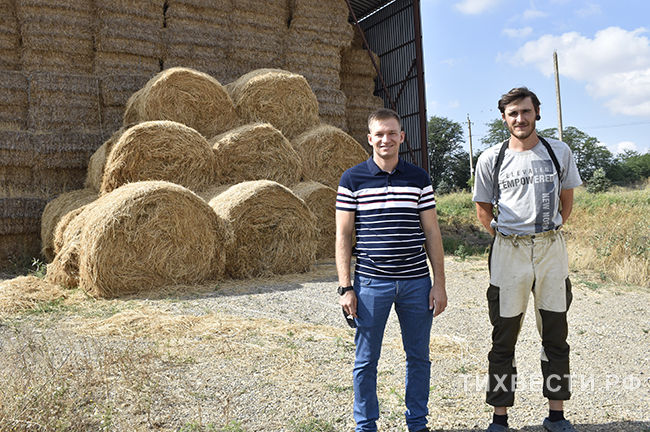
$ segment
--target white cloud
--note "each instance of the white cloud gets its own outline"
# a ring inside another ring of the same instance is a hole
[[[460,102],[457,100],[452,100],[448,102],[448,107],[454,109],[456,109],[460,107]]]
[[[532,27],[526,26],[528,27],[518,28],[507,28],[502,30],[502,33],[511,38],[524,38],[531,34],[533,31]]]
[[[618,154],[618,153],[622,153],[629,150],[634,151],[638,151],[638,147],[637,146],[634,142],[628,141],[622,141],[617,144],[615,153]]]
[[[536,40],[527,42],[515,54],[499,54],[500,59],[507,58],[514,65],[531,65],[547,76],[553,75],[553,51],[557,49],[560,76],[584,82],[587,90],[594,98],[605,100],[606,106],[614,113],[639,116],[650,116],[650,42],[644,34],[648,32],[643,28],[629,31],[616,27],[610,27],[596,33],[592,39],[575,32],[565,33],[559,36],[545,35]]]
[[[454,7],[462,13],[472,15],[479,14],[499,4],[502,0],[462,0],[462,1],[455,3]]]
[[[602,15],[602,11],[601,6],[595,3],[589,3],[583,7],[579,9],[575,12],[578,17],[584,18],[597,15]]]
[[[615,144],[609,144],[602,142],[598,144],[608,148],[612,154],[617,155],[629,150],[637,152],[642,153],[639,149],[636,143],[631,141],[622,141]]]
[[[523,18],[526,20],[531,20],[548,16],[548,14],[547,13],[534,8],[530,8],[532,9],[527,9],[523,14]]]

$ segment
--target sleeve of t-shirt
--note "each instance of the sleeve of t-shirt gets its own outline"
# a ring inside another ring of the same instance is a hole
[[[568,154],[565,161],[565,173],[564,178],[561,179],[562,181],[561,189],[565,190],[568,189],[572,189],[582,184],[582,181],[580,177],[579,172],[572,153],[567,145],[567,152]]]
[[[358,203],[356,196],[353,192],[353,188],[349,174],[347,170],[342,176],[338,187],[336,201],[336,210],[351,211],[356,211]]]
[[[475,175],[473,202],[479,202],[492,203],[494,198],[493,181],[493,158],[489,157],[489,152],[493,152],[491,148],[482,153],[477,162]]]
[[[428,183],[425,187],[421,189],[421,192],[418,203],[418,212],[421,212],[436,207],[434,192],[430,181],[427,174]]]

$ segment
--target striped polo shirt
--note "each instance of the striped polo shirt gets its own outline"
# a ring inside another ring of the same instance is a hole
[[[428,276],[429,272],[424,245],[425,237],[420,225],[419,212],[436,207],[431,180],[426,171],[401,159],[393,172],[389,173],[381,170],[371,158],[343,172],[337,192],[336,210],[355,212],[355,221],[356,243],[352,254],[356,256],[355,273],[369,277],[389,279],[410,279]]]

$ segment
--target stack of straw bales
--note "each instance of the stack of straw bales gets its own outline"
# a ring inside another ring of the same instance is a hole
[[[21,64],[20,41],[20,33],[18,21],[13,9],[14,0],[0,0],[0,10],[4,11],[0,16],[0,70],[7,71],[13,71],[20,70]]]
[[[21,58],[23,69],[29,71],[60,71],[64,70],[70,73],[93,73],[93,43],[94,2],[87,0],[59,0],[55,2],[48,0],[16,0],[15,5],[16,17],[20,24],[22,52]],[[8,11],[3,8],[3,15]]]
[[[341,69],[341,51],[350,45],[353,35],[353,27],[347,20],[349,14],[345,1],[327,1],[295,0],[285,46],[285,68],[305,76],[317,95],[320,105],[320,115],[326,123],[345,129],[345,95],[341,89],[340,77]]]
[[[290,2],[283,0],[265,0],[262,5],[258,0],[237,0],[232,2],[233,6],[230,12],[230,29],[232,33],[231,46],[231,59],[233,70],[237,75],[241,75],[250,70],[259,67],[254,65],[262,65],[266,68],[282,68],[283,60],[286,55],[284,48],[285,42],[285,36],[290,10],[288,6]]]
[[[184,66],[203,71],[222,80],[231,80],[235,77],[230,75],[231,47],[233,36],[231,29],[230,17],[232,5],[230,1],[194,0],[170,0],[166,2],[165,21],[162,35],[164,47],[164,66],[168,68],[178,66]]]
[[[26,130],[28,123],[28,115],[29,109],[28,94],[29,84],[26,76],[20,72],[2,71],[3,76],[0,82],[0,130],[4,131],[15,130]]]
[[[114,0],[109,2],[95,2],[97,27],[95,38],[96,52],[94,58],[94,69],[104,74],[121,74],[125,73],[148,74],[158,72],[161,68],[163,47],[161,33],[164,18],[162,2],[151,1],[141,2],[135,2],[127,0]]]
[[[383,100],[374,95],[376,71],[370,58],[367,50],[362,48],[362,40],[359,34],[355,32],[355,37],[351,46],[342,52],[341,63],[341,88],[346,96],[346,117],[348,133],[358,141],[363,143],[367,142],[367,117],[369,112],[384,106]],[[372,52],[376,65],[379,65],[379,58]]]

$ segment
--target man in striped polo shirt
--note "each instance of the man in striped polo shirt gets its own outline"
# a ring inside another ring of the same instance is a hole
[[[443,248],[437,218],[433,190],[429,176],[424,170],[399,158],[399,148],[405,137],[398,113],[388,109],[380,109],[370,115],[368,121],[368,141],[373,149],[373,157],[343,172],[338,189],[336,208],[336,262],[339,285],[340,303],[345,313],[354,319],[357,328],[355,337],[356,351],[353,377],[354,385],[354,416],[357,431],[376,431],[379,412],[376,390],[377,368],[385,326],[393,303],[399,320],[406,359],[405,417],[409,431],[426,431],[430,375],[429,346],[432,318],[446,309],[447,299],[445,284]],[[354,283],[350,284],[350,267],[352,254],[356,256]],[[433,285],[430,278],[427,255],[433,267]]]

